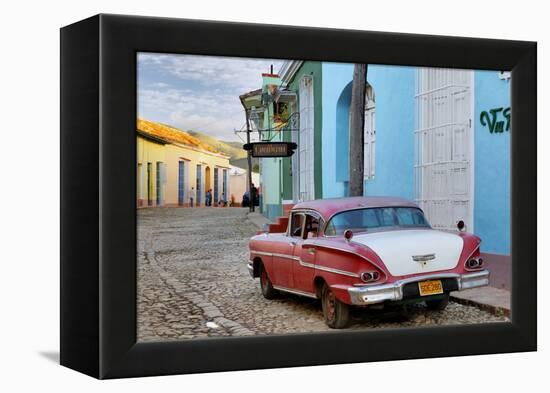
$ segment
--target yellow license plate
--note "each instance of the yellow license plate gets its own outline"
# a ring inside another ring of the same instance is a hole
[[[441,294],[443,293],[443,289],[441,280],[429,280],[431,281],[426,281],[420,282],[418,283],[420,295],[425,296],[437,294]]]

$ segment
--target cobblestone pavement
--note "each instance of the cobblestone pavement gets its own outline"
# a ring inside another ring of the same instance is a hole
[[[177,340],[208,337],[315,332],[331,330],[324,324],[319,302],[314,300],[286,294],[277,300],[267,300],[262,297],[257,279],[251,280],[246,267],[248,259],[248,239],[258,230],[247,218],[247,209],[234,208],[153,208],[138,210],[138,339],[142,341]],[[473,307],[451,302],[445,311],[437,312],[429,311],[422,305],[415,305],[406,317],[399,313],[355,310],[350,330],[358,330],[433,325],[481,323],[497,321],[508,321],[507,317],[493,315]]]

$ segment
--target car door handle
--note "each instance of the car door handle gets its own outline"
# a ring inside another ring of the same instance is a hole
[[[290,244],[294,246],[298,243],[295,241],[291,241]]]

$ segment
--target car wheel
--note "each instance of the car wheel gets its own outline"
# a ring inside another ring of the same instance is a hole
[[[338,329],[345,328],[349,324],[350,318],[350,311],[348,305],[338,300],[328,286],[325,284],[322,291],[322,307],[325,323],[331,328]]]
[[[261,264],[260,267],[260,285],[262,293],[262,294],[265,298],[270,300],[275,298],[277,295],[277,291],[274,289],[272,284],[269,278],[266,270],[263,264]]]
[[[440,298],[431,300],[427,300],[425,301],[428,309],[433,310],[441,311],[445,309],[447,306],[449,302],[449,293],[445,294],[443,298]]]

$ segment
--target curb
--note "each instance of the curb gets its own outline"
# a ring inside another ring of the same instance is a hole
[[[246,216],[248,220],[254,224],[259,230],[265,230],[267,225],[271,224],[272,222],[259,213],[255,212],[254,213],[248,212],[247,212]]]
[[[457,303],[469,306],[473,306],[478,308],[483,311],[485,311],[498,316],[503,316],[510,317],[511,314],[509,309],[502,307],[489,304],[481,303],[473,300],[467,299],[462,298],[451,295],[450,298],[453,301]]]

